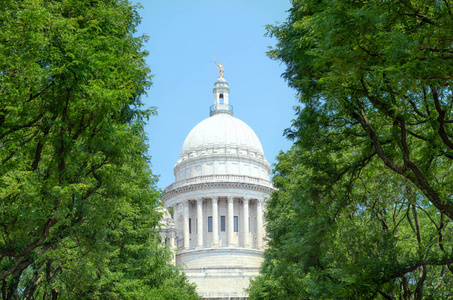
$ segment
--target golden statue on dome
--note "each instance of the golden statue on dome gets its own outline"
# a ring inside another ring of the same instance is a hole
[[[222,62],[217,63],[215,59],[215,63],[219,69],[219,78],[223,78],[224,68],[221,63]]]

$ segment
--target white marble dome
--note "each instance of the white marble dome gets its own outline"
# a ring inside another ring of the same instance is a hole
[[[207,180],[212,181],[224,181],[230,179],[238,180],[235,176],[242,176],[243,180],[249,181],[258,180],[265,180],[269,185],[270,167],[265,157],[261,143],[254,131],[244,122],[234,117],[228,112],[216,112],[210,117],[202,121],[191,130],[183,144],[180,157],[174,169],[174,173],[176,178],[176,184],[179,185],[190,179],[187,183],[191,183],[195,180],[202,182]]]
[[[261,143],[254,131],[244,122],[226,113],[219,113],[202,121],[192,129],[186,138],[182,147],[181,156],[207,146],[208,145],[213,145],[235,147],[241,147],[257,153],[258,154],[264,155]]]

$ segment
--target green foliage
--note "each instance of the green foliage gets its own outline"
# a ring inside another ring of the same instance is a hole
[[[334,298],[357,299],[367,298],[390,299],[443,299],[452,297],[453,247],[452,228],[453,210],[452,175],[453,143],[452,95],[453,19],[450,1],[346,1],[295,1],[287,21],[279,26],[268,26],[269,34],[279,39],[277,47],[268,53],[273,58],[283,61],[288,66],[283,76],[299,93],[302,106],[295,109],[297,117],[285,134],[294,140],[293,150],[280,154],[273,183],[279,188],[268,202],[267,229],[270,241],[262,269],[262,275],[253,281],[250,290],[250,299],[330,299]]]
[[[444,172],[449,168],[453,155],[451,108],[451,88],[453,65],[449,62],[453,57],[451,29],[453,21],[448,1],[428,1],[295,1],[288,22],[279,27],[269,27],[269,33],[280,40],[277,48],[270,52],[271,56],[286,63],[288,67],[284,75],[290,85],[300,92],[301,102],[305,104],[304,110],[300,110],[293,129],[289,131],[289,136],[295,138],[307,148],[320,146],[313,144],[323,137],[323,142],[333,142],[332,148],[346,146],[338,143],[343,139],[363,143],[362,152],[370,146],[386,166],[413,182],[437,209],[453,219],[453,202],[449,184],[452,179]],[[329,130],[338,130],[335,135],[328,135]]]
[[[387,299],[444,299],[451,297],[453,280],[452,252],[453,244],[453,223],[430,204],[422,194],[416,192],[416,187],[407,179],[397,176],[380,163],[376,155],[365,165],[355,164],[353,158],[337,160],[337,153],[322,154],[317,150],[310,153],[294,145],[292,150],[279,154],[279,162],[275,169],[274,183],[278,189],[271,197],[267,206],[267,227],[269,242],[260,276],[253,281],[249,291],[251,299],[364,299],[368,298]],[[331,170],[342,165],[348,170],[339,178]]]
[[[136,24],[140,21],[135,7],[125,0],[76,1],[28,0],[21,1],[7,0],[0,3],[0,251],[0,279],[2,287],[2,299],[22,298],[107,299],[197,299],[195,289],[177,269],[169,264],[170,256],[168,249],[161,245],[158,233],[158,222],[161,216],[157,209],[159,193],[155,186],[156,177],[150,171],[144,128],[145,120],[155,113],[154,109],[143,109],[140,98],[151,84],[149,73],[144,58],[147,54],[142,48],[145,37],[134,37]]]

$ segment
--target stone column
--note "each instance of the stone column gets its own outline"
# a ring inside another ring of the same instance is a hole
[[[213,240],[212,245],[215,249],[216,248],[218,247],[219,235],[218,222],[219,224],[218,217],[218,198],[219,197],[216,196],[212,197],[212,224]]]
[[[227,231],[228,237],[228,246],[230,247],[234,247],[234,207],[233,205],[234,199],[232,196],[228,196],[227,198],[228,206],[228,233]]]
[[[189,200],[185,200],[183,204],[183,208],[184,228],[183,232],[184,236],[184,250],[189,250],[190,248],[190,242],[189,223]]]
[[[262,208],[263,204],[263,200],[258,199],[257,202],[257,247],[260,251],[262,249],[263,245],[263,238],[264,240],[263,231],[263,210]]]
[[[249,228],[249,202],[250,198],[245,198],[244,196],[243,201],[243,244],[245,248],[250,248]]]
[[[170,234],[170,241],[169,239],[170,248],[173,252],[174,251],[175,245],[175,236],[173,231],[171,231]]]
[[[177,245],[175,245],[175,235],[176,235],[175,231],[172,230],[170,233],[170,246],[172,258],[171,261],[173,265],[176,265],[176,253]]]
[[[203,248],[203,213],[202,208],[203,202],[203,198],[197,198],[197,238],[198,236],[197,243],[197,248]]]

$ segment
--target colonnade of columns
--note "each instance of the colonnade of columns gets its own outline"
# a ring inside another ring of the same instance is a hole
[[[244,248],[251,248],[252,246],[250,242],[250,222],[249,224],[250,212],[249,205],[252,199],[250,198],[245,197],[241,198],[242,202],[242,241],[241,241]],[[231,196],[226,197],[227,203],[227,221],[225,225],[228,225],[226,229],[228,247],[237,247],[234,235],[235,230],[234,225],[234,218],[235,198]],[[212,242],[211,246],[215,248],[219,246],[219,196],[211,197],[212,219]],[[203,226],[204,222],[203,209],[203,204],[204,198],[199,197],[194,201],[196,202],[197,238],[196,249],[204,248],[204,231]],[[256,199],[256,222],[255,226],[257,239],[256,244],[256,249],[262,249],[263,243],[263,200]],[[184,249],[189,251],[190,247],[189,209],[189,205],[192,200],[186,200],[183,204],[183,221]],[[239,200],[235,202],[239,204]]]

